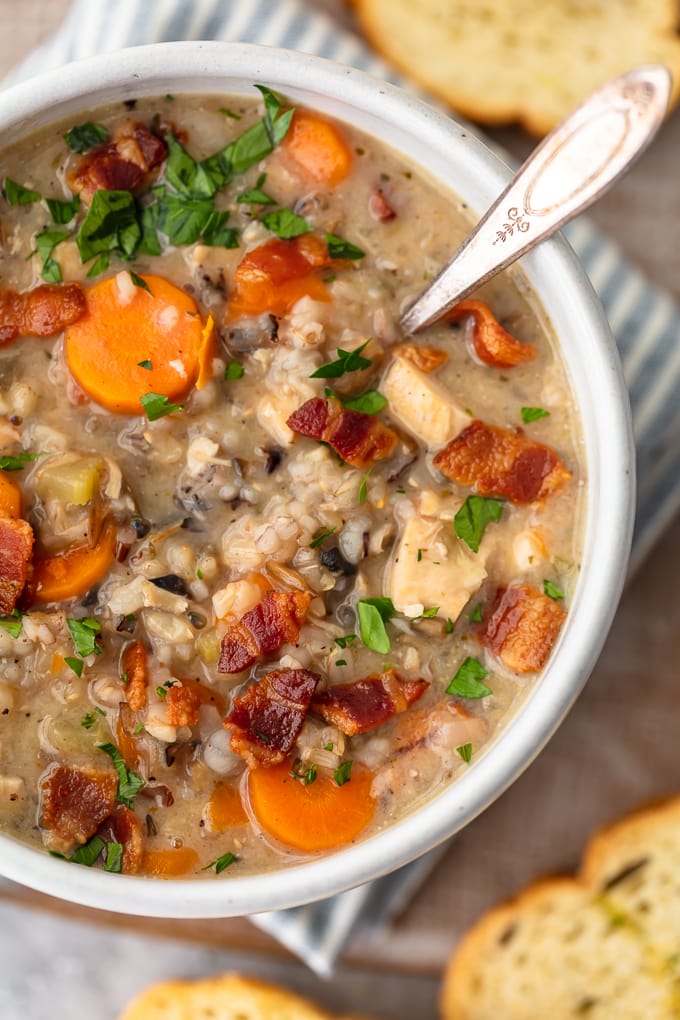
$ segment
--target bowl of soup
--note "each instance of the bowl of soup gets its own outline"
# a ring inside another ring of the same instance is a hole
[[[0,860],[6,876],[52,894],[106,909],[161,916],[225,916],[286,907],[327,896],[399,867],[453,834],[487,806],[533,759],[572,704],[601,650],[622,584],[631,529],[633,456],[627,402],[616,351],[596,296],[564,240],[551,240],[415,338],[402,334],[399,318],[507,182],[508,169],[464,128],[410,96],[354,70],[297,53],[242,45],[180,43],[141,48],[75,64],[1,94],[0,309]]]

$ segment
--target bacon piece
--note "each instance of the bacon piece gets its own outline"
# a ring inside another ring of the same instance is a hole
[[[331,265],[326,242],[311,234],[306,234],[292,239],[273,239],[246,253],[237,266],[232,281],[232,291],[228,307],[228,319],[232,320],[244,315],[259,315],[268,311],[277,316],[284,316],[302,296],[308,296],[321,301],[330,300],[327,289],[314,270]]]
[[[391,455],[398,442],[398,435],[385,425],[374,415],[344,408],[340,402],[332,398],[310,398],[288,418],[287,425],[293,431],[305,436],[325,442],[347,463],[358,468],[364,468]]]
[[[41,337],[53,336],[85,314],[87,307],[85,295],[80,285],[75,283],[43,285],[22,293],[9,290],[0,290],[0,345],[8,343],[19,336],[31,335]]]
[[[519,673],[535,672],[542,669],[566,617],[566,611],[553,599],[533,588],[525,585],[514,585],[497,591],[494,603],[482,623],[479,639],[491,652],[498,656],[507,667]]]
[[[336,726],[348,736],[367,732],[386,722],[395,715],[403,712],[424,693],[429,684],[422,680],[403,680],[391,669],[381,674],[375,674],[354,682],[334,685],[316,695],[312,700],[311,709],[319,714],[328,722]]]
[[[133,811],[123,804],[116,804],[113,811],[97,830],[97,834],[107,843],[113,842],[123,844],[122,863],[121,871],[126,874],[136,874],[140,869],[143,852],[143,837],[140,823]]]
[[[435,370],[447,361],[448,353],[441,349],[420,345],[405,343],[394,349],[394,355],[400,355],[405,358],[421,371],[428,374]]]
[[[376,188],[369,198],[368,206],[370,215],[376,220],[380,222],[387,222],[395,219],[397,214],[389,202],[380,188]]]
[[[146,173],[160,165],[167,154],[166,143],[147,129],[142,123],[127,123],[119,129],[113,140],[94,147],[79,161],[68,177],[68,182],[73,192],[79,194],[84,202],[89,204],[97,190],[121,190],[134,191],[141,183]]]
[[[237,673],[249,667],[260,656],[274,651],[286,642],[295,643],[312,598],[311,593],[298,591],[288,592],[271,591],[265,595],[263,601],[243,615],[237,624],[229,628],[222,640],[218,671],[222,673]]]
[[[3,515],[0,518],[0,615],[10,614],[15,608],[29,577],[34,536],[31,526],[24,520]]]
[[[141,711],[147,704],[147,689],[148,685],[147,664],[147,653],[142,643],[138,641],[127,645],[123,652],[121,659],[121,673],[127,676],[125,687],[126,699],[131,711]]]
[[[185,726],[192,726],[198,723],[201,700],[196,690],[189,686],[172,685],[168,690],[166,695],[167,719],[169,725],[178,727]]]
[[[485,303],[477,300],[465,300],[456,305],[446,316],[447,321],[454,322],[470,316],[474,318],[474,325],[472,339],[477,357],[486,364],[498,368],[509,368],[533,360],[537,353],[535,345],[520,342],[503,328]]]
[[[74,846],[84,844],[97,830],[100,825],[111,813],[114,807],[118,786],[118,776],[114,771],[57,764],[51,767],[39,783],[40,803],[40,825],[48,831],[44,834],[44,841],[48,847],[64,854],[70,853]]]
[[[475,420],[434,457],[434,465],[450,479],[465,485],[473,485],[480,495],[507,498],[516,503],[528,503],[545,498],[559,488],[571,475],[558,456],[550,447],[527,439],[517,432],[489,425],[479,420]]]
[[[250,687],[243,697],[235,698],[233,708],[224,721],[224,727],[232,733],[230,744],[233,751],[244,758],[249,768],[280,763],[294,746],[304,721],[311,700],[320,678],[317,674],[305,669],[278,669],[266,675]]]

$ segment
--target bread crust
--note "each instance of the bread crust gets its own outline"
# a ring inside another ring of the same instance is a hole
[[[546,134],[599,85],[633,67],[648,63],[666,64],[674,78],[671,106],[680,98],[680,42],[676,30],[678,12],[674,0],[557,0],[539,5],[533,0],[386,0],[352,0],[357,22],[375,49],[401,71],[467,118],[491,125],[517,122],[537,137]]]

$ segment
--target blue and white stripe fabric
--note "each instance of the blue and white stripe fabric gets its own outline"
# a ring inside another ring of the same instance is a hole
[[[640,564],[680,506],[680,329],[680,313],[671,299],[622,258],[617,248],[582,218],[564,230],[602,299],[618,344],[631,397],[638,462],[638,507],[631,571]],[[153,42],[195,39],[249,42],[295,49],[339,61],[403,85],[393,70],[374,56],[361,41],[302,0],[76,0],[60,31],[10,75],[9,84],[66,62],[125,47]],[[358,926],[383,924],[402,908],[430,870],[443,847],[389,876],[317,904],[252,917],[255,924],[268,931],[320,974],[329,974],[350,935]]]

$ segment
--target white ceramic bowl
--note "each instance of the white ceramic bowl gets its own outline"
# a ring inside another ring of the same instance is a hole
[[[386,873],[419,856],[464,826],[504,791],[544,746],[578,695],[596,661],[613,617],[626,568],[633,519],[634,457],[628,403],[615,346],[599,302],[573,252],[562,239],[552,239],[522,261],[523,269],[554,327],[579,406],[585,439],[589,488],[583,564],[570,612],[546,671],[522,707],[489,748],[461,778],[417,811],[378,835],[326,858],[253,877],[228,876],[225,881],[160,881],[71,866],[5,837],[0,837],[0,870],[8,877],[49,894],[91,906],[135,914],[175,917],[229,916],[287,907],[323,898]],[[247,45],[208,43],[159,44],[93,58],[41,76],[0,95],[0,136],[6,144],[48,124],[118,100],[169,93],[253,94],[252,83],[263,82],[294,100],[349,122],[405,154],[466,201],[471,210],[482,213],[505,186],[510,173],[494,154],[456,123],[403,92],[358,71],[300,53]]]

